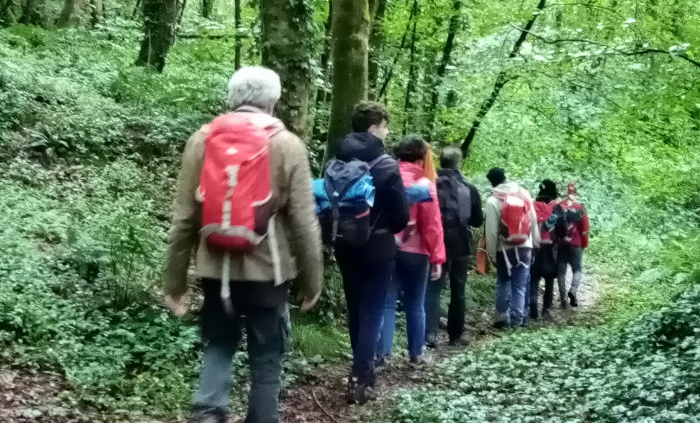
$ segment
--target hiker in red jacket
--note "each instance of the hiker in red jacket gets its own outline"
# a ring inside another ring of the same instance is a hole
[[[566,298],[567,296],[572,307],[578,307],[578,302],[577,293],[582,277],[582,257],[583,251],[588,245],[589,221],[587,213],[583,204],[577,201],[577,187],[572,183],[567,184],[567,197],[558,203],[568,216],[576,216],[573,218],[567,218],[566,233],[558,241],[559,246],[558,253],[558,283],[562,308],[567,308]],[[566,289],[566,274],[568,266],[571,266],[573,274],[571,286],[567,294]]]
[[[380,365],[391,355],[395,325],[396,305],[399,293],[403,291],[403,302],[406,313],[409,362],[418,365],[426,363],[423,347],[425,342],[425,314],[424,303],[427,284],[432,283],[439,279],[446,259],[442,222],[435,183],[427,178],[424,165],[428,145],[420,136],[406,136],[395,150],[404,187],[416,184],[427,186],[433,201],[414,204],[409,208],[410,218],[407,228],[396,236],[399,250],[396,260],[396,268],[387,290],[382,328],[377,350]]]
[[[557,201],[558,195],[556,185],[552,180],[544,179],[539,186],[540,190],[534,203],[535,210],[540,231],[540,247],[534,251],[535,260],[531,267],[530,290],[530,318],[535,319],[539,318],[538,301],[540,279],[544,279],[545,283],[545,290],[543,300],[542,315],[550,318],[553,299],[554,280],[557,275],[557,263],[554,248],[554,244],[550,232],[546,226],[546,222],[552,213],[553,208]]]

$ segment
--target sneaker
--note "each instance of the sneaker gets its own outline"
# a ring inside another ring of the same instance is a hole
[[[436,334],[426,334],[426,339],[425,346],[430,349],[434,349],[437,348],[437,338]]]
[[[347,399],[348,404],[357,404],[362,405],[370,401],[376,400],[377,396],[374,390],[370,385],[366,384],[359,383],[357,377],[350,377],[348,382],[348,386]]]
[[[425,353],[420,356],[416,357],[411,357],[409,361],[410,366],[417,370],[422,369],[429,366],[433,363],[433,358],[431,354]]]
[[[578,303],[576,295],[570,292],[569,291],[568,296],[569,300],[572,307],[578,307]]]

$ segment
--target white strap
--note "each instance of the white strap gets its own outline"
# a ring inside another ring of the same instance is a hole
[[[221,290],[220,295],[223,305],[225,312],[229,315],[233,315],[233,309],[231,301],[230,282],[230,252],[226,251],[224,254],[222,265]]]
[[[281,264],[278,242],[277,241],[276,231],[275,216],[273,215],[270,219],[268,225],[268,229],[269,243],[271,252],[271,256],[273,263],[273,267],[275,287],[280,285],[285,281],[282,279]]]

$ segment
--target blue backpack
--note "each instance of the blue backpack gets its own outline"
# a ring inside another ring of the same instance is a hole
[[[371,209],[374,205],[375,189],[370,171],[378,164],[386,159],[391,159],[389,155],[385,154],[368,163],[358,160],[345,161],[334,159],[329,162],[325,170],[323,179],[313,181],[313,189],[317,204],[317,212],[321,226],[324,244],[334,246],[340,243],[353,247],[362,247],[367,243],[376,223],[371,221]]]

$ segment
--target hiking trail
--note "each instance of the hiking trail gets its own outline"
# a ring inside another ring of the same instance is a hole
[[[346,383],[350,363],[337,363],[318,366],[313,374],[301,377],[283,391],[280,407],[281,423],[342,423],[372,421],[388,415],[393,396],[399,389],[417,386],[431,380],[431,369],[416,370],[409,366],[404,356],[395,358],[384,369],[379,370],[377,392],[379,399],[362,406],[348,405],[345,399]],[[64,407],[60,399],[61,393],[69,389],[59,375],[46,372],[33,372],[0,367],[0,416],[4,416],[3,423],[97,423],[103,420]],[[552,321],[541,320],[530,324],[530,331],[565,325],[583,313],[590,312],[600,298],[600,282],[595,272],[584,273],[579,292],[579,308],[563,311],[558,308],[558,296],[555,283],[555,303]],[[474,348],[497,339],[503,333],[490,328],[492,310],[482,310],[471,313],[467,310],[467,323],[472,339],[469,348]],[[440,330],[440,347],[433,352],[434,365],[464,351],[465,347],[448,347],[445,331]],[[121,423],[180,423],[185,420],[138,419]],[[243,416],[232,416],[227,423],[243,423]]]

